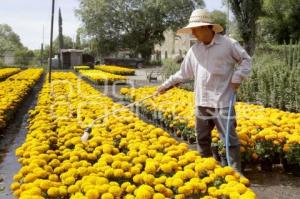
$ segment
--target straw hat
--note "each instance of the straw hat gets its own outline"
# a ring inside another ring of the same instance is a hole
[[[207,10],[203,9],[197,9],[193,11],[189,20],[189,24],[185,27],[181,29],[180,29],[176,32],[180,34],[183,33],[192,33],[192,29],[198,27],[212,25],[213,27],[213,31],[217,33],[223,31],[223,27],[221,25],[212,23],[212,20],[210,14]]]

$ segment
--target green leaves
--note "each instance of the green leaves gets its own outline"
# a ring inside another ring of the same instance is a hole
[[[285,157],[286,157],[289,164],[296,164],[300,165],[300,145],[298,144],[294,144],[293,146],[292,144],[289,150],[286,154]]]
[[[261,14],[262,0],[228,0],[231,7],[231,9],[236,18],[239,31],[241,36],[245,43],[245,48],[248,53],[252,56],[254,54],[255,46],[255,41],[256,33],[257,29],[256,22]]]
[[[23,46],[18,35],[14,32],[10,26],[6,24],[0,24],[0,56],[4,54],[5,52],[10,51],[14,51],[23,47]]]
[[[288,0],[284,1],[278,0],[264,0],[263,7],[263,18],[262,16],[259,23],[260,31],[261,36],[262,35],[263,39],[269,42],[274,42],[281,44],[285,42],[288,43],[290,39],[297,40],[300,38],[300,32],[299,28],[300,22],[300,0]]]
[[[80,0],[80,6],[76,13],[82,20],[87,36],[88,36],[94,39],[99,47],[97,50],[101,56],[105,56],[114,52],[125,49],[130,51],[130,56],[137,56],[139,53],[146,61],[150,59],[155,44],[162,42],[164,38],[163,32],[169,28],[174,30],[186,24],[192,11],[192,6],[190,1],[174,0],[126,0],[122,1],[116,0]],[[201,0],[196,1],[201,5],[203,5],[203,1]]]
[[[294,55],[292,56],[294,57],[292,66],[291,67],[283,57],[290,57],[288,51],[284,50],[284,46],[273,46],[271,50],[266,48],[264,49],[259,49],[254,58],[254,61],[252,73],[249,79],[244,82],[241,88],[238,93],[238,99],[245,102],[262,104],[266,107],[278,108],[282,110],[294,112],[299,112],[300,108],[300,78],[299,80],[300,73],[299,66],[300,68],[299,62],[296,61],[298,56]],[[284,56],[285,52],[288,55]],[[294,53],[292,50],[291,52],[293,55]]]

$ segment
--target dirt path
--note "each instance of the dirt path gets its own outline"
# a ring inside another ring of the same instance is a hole
[[[17,157],[15,155],[15,150],[23,143],[25,139],[27,131],[26,126],[27,128],[28,110],[34,107],[36,102],[36,98],[41,87],[43,82],[43,76],[35,86],[26,98],[24,102],[20,106],[20,107],[16,113],[14,119],[10,121],[8,126],[0,135],[0,179],[2,179],[0,185],[0,199],[9,199],[14,198],[11,193],[9,187],[13,180],[13,175],[20,169],[20,165],[17,161]]]

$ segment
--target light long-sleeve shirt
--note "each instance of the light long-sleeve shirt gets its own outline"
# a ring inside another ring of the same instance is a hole
[[[234,92],[233,88],[230,85],[230,83],[241,83],[250,75],[251,69],[251,58],[238,42],[226,36],[216,34],[210,44],[206,45],[202,42],[198,42],[191,47],[187,53],[181,65],[180,70],[166,80],[161,86],[163,88],[168,88],[176,84],[189,80],[194,79],[195,103],[196,106],[219,108],[224,108],[229,106],[230,97]]]

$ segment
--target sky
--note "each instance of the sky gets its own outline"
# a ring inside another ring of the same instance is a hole
[[[204,0],[206,7],[207,10],[211,11],[216,10],[220,10],[225,11],[225,8],[222,3],[222,0]]]
[[[44,43],[49,45],[50,37],[51,11],[51,6],[52,0],[0,0],[0,24],[7,24],[11,26],[14,32],[16,32],[20,37],[21,41],[23,45],[31,49],[40,49],[41,44],[43,41],[43,26],[44,28]],[[58,32],[58,24],[57,20],[58,12],[58,8],[60,7],[62,11],[63,23],[63,34],[72,37],[75,41],[76,35],[76,31],[81,23],[79,19],[75,16],[74,11],[79,5],[79,0],[56,0],[54,24],[54,34],[53,39],[57,38]],[[210,11],[217,9],[220,10],[224,10],[224,7],[222,7],[222,0],[204,0],[207,9]]]

